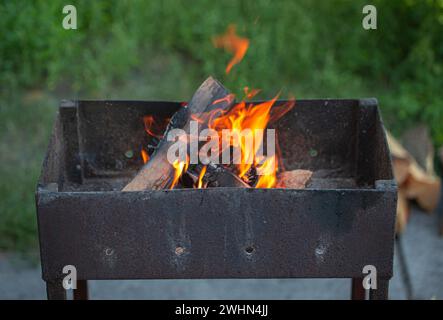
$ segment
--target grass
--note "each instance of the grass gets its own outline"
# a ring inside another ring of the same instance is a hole
[[[44,153],[48,140],[52,120],[55,113],[55,101],[39,92],[32,92],[21,98],[0,101],[0,174],[2,178],[0,184],[0,249],[6,249],[25,250],[36,246],[36,219],[34,201],[34,191]]]

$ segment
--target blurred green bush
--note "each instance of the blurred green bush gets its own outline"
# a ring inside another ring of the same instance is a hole
[[[28,107],[12,98],[32,89],[90,98],[115,98],[142,97],[146,99],[173,98],[178,100],[187,99],[197,85],[209,74],[216,76],[237,94],[246,85],[264,90],[260,98],[273,96],[282,88],[298,97],[350,97],[375,96],[379,99],[388,127],[397,133],[413,123],[424,122],[430,126],[436,144],[443,144],[443,38],[443,0],[371,0],[378,10],[378,30],[364,31],[361,24],[363,6],[369,3],[365,0],[246,0],[207,1],[203,0],[126,0],[104,1],[72,0],[78,11],[78,30],[66,30],[62,28],[62,9],[68,2],[61,0],[20,0],[14,1],[0,0],[0,101],[2,109],[2,125],[8,127],[2,137],[12,136]],[[211,39],[215,35],[223,33],[231,22],[236,24],[239,34],[250,38],[250,47],[243,61],[227,76],[223,73],[230,55],[213,48]],[[29,127],[25,131],[32,135],[38,132],[36,142],[30,142],[30,150],[46,141],[52,117],[39,116],[41,126]],[[17,200],[1,210],[10,213],[15,204],[21,205],[18,195],[11,196],[17,188],[27,194],[30,190],[1,184],[1,196]],[[34,161],[32,179],[38,174],[38,164],[44,151],[42,147],[38,147]],[[25,208],[26,212],[33,210],[28,198]],[[3,138],[2,145],[11,149],[10,143]],[[45,107],[40,107],[41,112],[53,112]],[[20,185],[32,185],[29,179]]]
[[[423,121],[431,124],[436,142],[443,143],[443,129],[440,125],[443,119],[442,103],[443,71],[443,0],[375,0],[371,2],[378,8],[378,31],[366,31],[361,27],[362,9],[367,0],[343,0],[327,1],[293,0],[206,1],[202,0],[184,1],[173,0],[157,1],[142,0],[118,1],[70,1],[77,7],[79,28],[75,32],[61,28],[63,1],[2,1],[0,25],[0,84],[1,88],[47,86],[50,90],[60,86],[68,86],[74,91],[99,92],[117,81],[124,81],[131,71],[151,62],[148,53],[158,52],[176,53],[195,66],[195,71],[183,77],[184,81],[199,82],[206,74],[216,74],[235,90],[246,84],[264,89],[265,94],[272,94],[284,86],[299,96],[348,96],[362,93],[379,97],[390,124],[403,127],[404,123]],[[251,39],[251,46],[244,61],[236,67],[230,77],[224,77],[223,72],[228,56],[212,48],[211,37],[224,31],[228,23],[236,23],[240,32]]]

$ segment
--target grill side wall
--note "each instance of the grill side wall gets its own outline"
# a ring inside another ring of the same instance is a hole
[[[389,279],[392,275],[392,261],[395,213],[395,189],[382,186],[383,190],[305,190],[259,189],[251,190],[230,188],[199,190],[185,190],[136,192],[70,193],[40,192],[38,199],[43,276],[44,280],[60,278],[63,266],[70,264],[76,266],[79,279],[151,279],[174,278],[281,278],[304,277],[362,277],[362,266],[370,264],[376,266],[379,276]]]

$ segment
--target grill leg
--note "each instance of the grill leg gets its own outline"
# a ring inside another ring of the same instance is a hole
[[[60,279],[56,279],[58,280],[50,280],[46,281],[47,299],[50,300],[65,300],[67,299],[66,292],[62,285],[62,280]]]
[[[370,300],[388,300],[389,283],[389,279],[378,279],[377,282],[377,289],[373,290],[371,288],[370,293]]]
[[[365,290],[363,286],[363,278],[352,278],[351,291],[351,299],[354,300],[365,300],[366,298],[366,294]]]
[[[78,280],[77,283],[77,289],[73,290],[73,299],[76,300],[88,300],[88,291],[87,280]]]

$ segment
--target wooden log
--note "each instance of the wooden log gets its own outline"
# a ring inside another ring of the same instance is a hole
[[[397,158],[393,156],[392,158],[393,172],[398,185],[401,186],[404,184],[408,177],[410,173],[409,170],[411,163],[409,159],[407,159]]]
[[[311,179],[312,175],[312,171],[306,170],[294,170],[290,171],[284,171],[278,175],[278,181],[275,188],[282,188],[301,189],[305,188],[307,184]]]
[[[203,178],[203,185],[208,188],[215,187],[232,187],[251,188],[251,186],[249,185],[236,175],[227,169],[222,166],[213,164],[208,164],[205,174]],[[184,181],[186,179],[188,186],[190,182],[192,185],[196,185],[198,180],[198,174],[191,170],[188,170],[185,174]],[[202,166],[198,165],[196,169],[200,172]]]
[[[179,110],[174,116],[156,150],[149,161],[143,166],[130,183],[125,186],[122,191],[136,191],[152,189],[165,189],[171,186],[174,169],[167,159],[167,153],[169,148],[174,142],[166,141],[167,133],[174,128],[181,128],[189,133],[191,117],[197,115],[217,109],[229,110],[234,103],[233,99],[224,99],[230,94],[218,81],[211,77],[208,77],[194,94],[187,106]],[[200,129],[205,128],[203,124]]]
[[[199,175],[193,171],[192,171],[188,169],[182,176],[181,179],[181,184],[186,188],[195,188],[195,187],[197,184],[199,179]],[[206,187],[206,185],[203,186]]]
[[[205,177],[208,182],[208,187],[235,187],[250,188],[250,186],[240,178],[236,175],[223,167],[218,165],[208,164],[206,173]]]
[[[404,188],[407,199],[415,200],[420,207],[427,212],[433,212],[437,206],[440,198],[441,190],[441,180],[437,177],[427,174],[422,168],[421,169],[415,161],[409,166],[409,175],[405,183],[400,188]]]
[[[432,171],[432,168],[428,171],[422,168],[407,150],[394,138],[388,133],[388,142],[393,159],[394,174],[398,184],[400,192],[409,200],[415,200],[422,209],[428,212],[434,211],[437,206],[440,197],[441,181]]]
[[[404,132],[401,138],[402,144],[403,146],[415,160],[420,167],[424,169],[427,174],[433,175],[435,174],[434,167],[434,160],[435,152],[434,148],[430,134],[429,129],[426,125],[422,124],[408,130]]]

